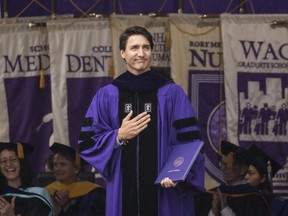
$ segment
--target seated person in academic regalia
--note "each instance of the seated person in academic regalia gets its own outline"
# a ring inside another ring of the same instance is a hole
[[[274,196],[272,188],[272,178],[277,172],[280,168],[280,165],[261,149],[255,145],[252,145],[248,150],[250,155],[251,161],[248,170],[247,174],[245,175],[245,179],[249,185],[254,187],[263,194],[270,206],[272,211],[272,216],[288,216],[288,207],[287,202],[280,197]]]
[[[250,160],[247,151],[227,141],[222,141],[220,145],[220,153],[221,167],[224,183],[215,188],[209,190],[202,194],[197,196],[195,200],[195,215],[198,216],[231,216],[266,216],[271,215],[269,206],[266,201],[263,195],[254,188],[248,185],[245,180],[244,177],[247,171]]]
[[[53,171],[57,180],[46,186],[47,189],[51,195],[54,207],[55,215],[80,216],[80,215],[91,216],[105,216],[105,200],[106,196],[105,189],[94,183],[87,181],[80,181],[78,178],[78,174],[81,169],[81,164],[85,163],[80,157],[78,151],[64,144],[54,143],[50,148],[54,154],[53,161]]]
[[[32,181],[29,174],[28,163],[26,159],[27,155],[32,152],[33,148],[29,144],[6,142],[0,142],[0,211],[0,215],[7,215],[11,216],[15,215],[28,216],[48,216],[53,215],[53,211],[52,202],[49,194],[46,189],[39,187],[33,187],[31,183]]]

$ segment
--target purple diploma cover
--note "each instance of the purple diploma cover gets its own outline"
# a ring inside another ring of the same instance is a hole
[[[155,184],[160,184],[162,180],[166,177],[168,177],[174,182],[184,181],[193,164],[201,149],[203,145],[203,141],[194,141],[190,143],[175,145],[167,160],[162,169],[155,182]]]

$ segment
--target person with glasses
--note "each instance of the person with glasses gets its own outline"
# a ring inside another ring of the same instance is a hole
[[[29,174],[29,167],[26,158],[27,155],[32,152],[33,148],[28,144],[20,143],[4,142],[0,142],[0,215],[15,216],[13,215],[28,216],[53,216],[53,209],[51,199],[48,191],[43,188],[39,187],[33,187],[31,178]]]

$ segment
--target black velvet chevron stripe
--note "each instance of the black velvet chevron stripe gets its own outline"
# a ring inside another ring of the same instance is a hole
[[[93,118],[91,117],[86,117],[83,121],[83,126],[82,124],[83,127],[92,126],[93,122]]]
[[[90,148],[93,147],[94,143],[94,140],[90,138],[88,139],[86,139],[80,143],[79,144],[78,148],[79,152],[81,152]]]
[[[198,126],[198,121],[196,117],[188,117],[190,118],[185,118],[174,121],[173,126],[174,128],[178,129],[194,126]]]
[[[176,137],[179,141],[188,141],[192,140],[201,139],[201,135],[199,130],[195,130],[197,131],[193,131],[178,133]]]
[[[95,132],[91,131],[81,131],[80,135],[79,136],[79,140],[85,140],[90,138],[95,135]]]

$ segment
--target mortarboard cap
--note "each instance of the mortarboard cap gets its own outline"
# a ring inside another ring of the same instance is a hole
[[[228,141],[224,140],[222,140],[220,144],[220,155],[225,155],[227,156],[230,152],[235,153],[238,149],[239,151],[240,147]]]
[[[264,174],[271,174],[272,178],[274,176],[281,167],[278,163],[269,156],[257,146],[255,144],[251,146],[248,151],[250,156],[250,164],[254,166],[258,171],[259,173]]]
[[[78,150],[66,145],[59,143],[55,142],[50,148],[51,151],[55,154],[59,153],[59,154],[63,155],[67,155],[68,156],[74,161],[77,166],[79,166],[84,163],[84,160],[81,159],[79,154]]]
[[[227,160],[229,165],[232,166],[233,162],[233,161],[237,161],[243,164],[249,165],[250,161],[250,159],[249,155],[246,150],[228,141],[224,140],[222,140],[220,144],[220,155],[224,155],[227,156]]]
[[[30,144],[26,143],[19,142],[15,143],[11,142],[0,142],[0,153],[4,150],[10,150],[15,151],[18,158],[22,159],[26,156],[30,154],[33,150],[33,148]]]

